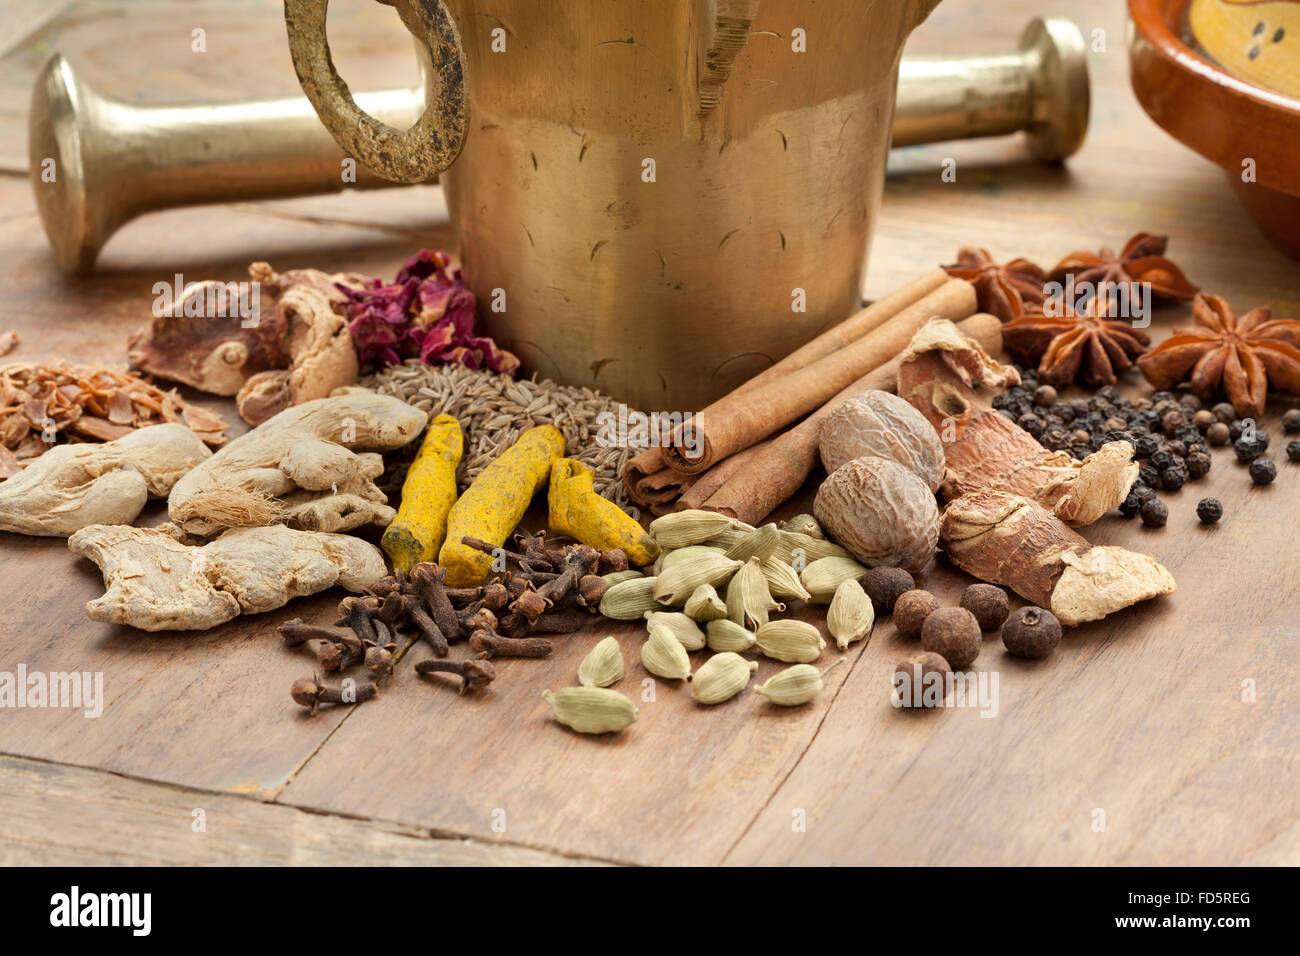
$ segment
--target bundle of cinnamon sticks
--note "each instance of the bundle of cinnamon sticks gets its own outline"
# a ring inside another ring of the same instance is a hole
[[[869,389],[896,390],[899,356],[916,332],[932,318],[957,320],[964,333],[995,353],[1000,349],[1001,323],[993,316],[976,315],[977,299],[974,287],[965,280],[949,278],[943,269],[934,269],[823,333],[698,414],[675,432],[669,445],[644,451],[628,461],[622,477],[633,499],[657,515],[692,507],[717,511],[755,525],[796,492],[819,463],[818,444],[821,421],[849,397]]]

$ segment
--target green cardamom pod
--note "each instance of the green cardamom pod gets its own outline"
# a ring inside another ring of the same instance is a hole
[[[651,631],[656,627],[664,627],[669,630],[686,651],[697,651],[703,649],[706,643],[704,634],[694,620],[684,613],[678,612],[656,611],[644,614],[648,627]]]
[[[692,677],[692,694],[699,703],[709,705],[720,703],[733,697],[745,688],[758,666],[757,662],[747,660],[734,653],[725,652],[714,655],[699,668]]]
[[[662,548],[675,549],[701,543],[728,530],[753,530],[751,526],[716,512],[693,509],[666,514],[652,521],[647,529]]]
[[[772,596],[777,599],[810,601],[811,596],[800,580],[798,575],[790,565],[773,556],[763,562],[762,569]]]
[[[874,628],[875,614],[872,602],[857,579],[853,578],[842,581],[837,588],[827,612],[827,627],[841,651],[845,650],[853,643],[869,636]]]
[[[784,606],[772,598],[759,558],[753,556],[735,574],[727,586],[726,601],[729,620],[746,628],[754,629],[768,622],[770,610],[784,610]]]
[[[589,687],[606,687],[618,682],[622,678],[624,671],[623,658],[619,642],[611,636],[603,639],[588,653],[579,666],[578,675],[580,684]]]
[[[825,534],[818,521],[813,515],[804,513],[791,518],[782,525],[782,530],[790,532],[803,534],[821,540],[825,540]]]
[[[819,631],[815,626],[801,621],[787,619],[771,622],[759,628],[755,633],[758,650],[767,657],[786,662],[808,663],[818,659],[826,645]]]
[[[817,668],[809,664],[796,664],[775,674],[763,684],[755,688],[756,692],[768,698],[771,703],[783,706],[797,706],[807,703],[816,697],[823,688],[822,674]]]
[[[747,531],[741,528],[727,530],[704,542],[705,545],[718,548],[725,551],[733,547],[755,529]]]
[[[726,617],[727,611],[726,605],[714,587],[708,584],[699,586],[687,601],[684,607],[684,612],[689,617],[698,622],[704,623]]]
[[[653,577],[642,577],[621,582],[610,587],[603,596],[599,606],[600,613],[607,618],[622,620],[638,620],[648,611],[663,610],[663,606],[655,599],[654,594],[657,579]]]
[[[737,560],[746,561],[756,556],[761,562],[773,553],[781,542],[780,531],[774,523],[770,523],[745,534],[725,552],[727,557]]]
[[[597,734],[622,731],[637,719],[638,710],[627,697],[615,691],[596,687],[568,687],[553,692],[549,690],[543,691],[542,698],[550,705],[553,715],[557,721],[580,733]]]
[[[721,619],[709,622],[706,628],[708,648],[716,652],[724,652],[743,653],[752,649],[756,644],[756,638],[753,633],[728,619]]]
[[[724,550],[706,545],[693,545],[662,552],[663,560],[660,565],[658,574],[685,560],[702,556],[719,556],[724,555]]]
[[[728,559],[722,554],[710,551],[691,556],[668,567],[656,578],[653,593],[656,600],[669,607],[681,607],[697,588],[703,584],[718,585],[728,580],[743,563]]]
[[[690,662],[685,649],[682,645],[667,627],[655,626],[650,628],[649,639],[642,645],[641,656],[643,665],[648,672],[662,678],[675,680],[691,677]]]
[[[602,576],[602,579],[610,586],[634,579],[645,577],[644,573],[635,569],[629,569],[623,571],[611,572]]]
[[[867,569],[849,557],[830,556],[814,561],[805,568],[801,576],[802,583],[810,594],[812,603],[829,604],[840,584],[846,580],[858,580],[867,573]]]
[[[832,542],[816,538],[806,534],[782,530],[780,543],[771,555],[789,564],[799,571],[816,561],[828,557],[852,558],[848,551]]]

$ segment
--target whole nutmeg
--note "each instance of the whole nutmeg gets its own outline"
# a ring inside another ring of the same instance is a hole
[[[1052,653],[1060,643],[1062,636],[1062,628],[1057,618],[1050,611],[1037,607],[1031,606],[1020,609],[1012,615],[1003,628],[1002,635],[1003,641],[1009,653],[1032,659],[1041,659]]]
[[[979,583],[968,586],[958,604],[972,613],[983,631],[997,630],[1007,620],[1010,610],[1008,594],[1001,588],[987,583]]]
[[[942,655],[953,669],[960,669],[968,666],[979,656],[982,640],[979,626],[972,613],[962,607],[949,607],[935,610],[927,616],[921,630],[922,649]]]
[[[898,664],[893,675],[894,699],[900,707],[933,707],[939,705],[947,694],[947,677],[952,673],[948,663],[941,655],[931,652],[917,652]]]
[[[879,615],[893,612],[898,597],[915,587],[914,579],[908,572],[900,568],[880,566],[869,570],[861,579],[860,583],[872,602],[874,611]]]
[[[894,394],[878,390],[870,390],[859,394],[843,402],[827,417],[822,426],[819,443],[822,462],[828,474],[852,460],[867,456],[874,456],[894,461],[918,475],[934,493],[943,481],[945,469],[945,454],[937,432],[922,414],[908,402]]]
[[[913,640],[921,635],[923,625],[928,616],[940,608],[938,600],[927,590],[914,589],[900,596],[895,605],[893,613],[893,620],[900,635]]]
[[[891,460],[869,456],[855,459],[835,470],[820,486],[814,502],[814,514],[829,537],[843,546],[858,560],[870,567],[882,565],[897,566],[914,573],[925,567],[935,553],[939,535],[939,513],[935,497],[926,483],[913,472]]]

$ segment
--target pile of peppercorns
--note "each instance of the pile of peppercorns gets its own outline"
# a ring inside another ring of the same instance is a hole
[[[1090,397],[1061,400],[1055,387],[1039,384],[1036,370],[1017,367],[1022,383],[994,397],[992,407],[1011,419],[1049,450],[1065,452],[1081,460],[1111,441],[1126,441],[1134,447],[1134,457],[1140,464],[1139,478],[1118,510],[1126,519],[1140,516],[1145,526],[1163,527],[1168,519],[1168,507],[1157,497],[1157,491],[1179,491],[1187,481],[1202,479],[1213,465],[1209,447],[1231,444],[1239,461],[1249,465],[1251,478],[1258,485],[1270,484],[1276,476],[1276,466],[1264,456],[1270,438],[1250,420],[1240,420],[1231,404],[1224,402],[1205,409],[1197,395],[1158,391],[1148,397],[1129,400],[1114,386],[1103,387]],[[1204,523],[1213,523],[1222,516],[1222,505],[1209,497],[1198,504],[1197,514]],[[1283,415],[1283,428],[1289,433],[1300,432],[1300,410],[1294,409]],[[1300,461],[1300,441],[1292,441],[1286,450],[1290,461]]]

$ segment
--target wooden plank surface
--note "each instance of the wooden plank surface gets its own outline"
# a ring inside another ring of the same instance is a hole
[[[299,810],[228,795],[162,785],[76,767],[0,756],[0,866],[152,866],[165,865],[328,866],[352,867],[358,865],[445,866],[498,865],[521,866],[593,865],[599,861],[579,860],[521,848],[494,846],[437,834],[418,828],[368,822]]]
[[[1153,552],[1179,579],[1179,593],[1072,631],[1057,656],[1036,666],[1010,660],[989,640],[976,669],[999,675],[998,716],[967,709],[911,715],[888,706],[888,672],[911,649],[886,621],[829,676],[827,692],[811,707],[777,713],[751,693],[707,711],[665,682],[643,703],[633,628],[607,624],[559,642],[552,660],[506,663],[488,695],[471,700],[403,668],[376,704],[308,719],[287,698],[288,683],[309,669],[306,657],[279,646],[273,624],[293,614],[325,619],[337,594],[298,602],[292,608],[189,636],[143,635],[86,621],[80,607],[100,591],[96,572],[56,542],[0,535],[0,576],[10,608],[0,669],[103,671],[109,705],[98,720],[61,710],[0,711],[0,752],[370,820],[380,827],[472,836],[506,862],[528,848],[617,862],[1009,862],[1294,863],[1300,860],[1297,814],[1296,595],[1300,589],[1300,468],[1284,464],[1275,401],[1269,419],[1280,478],[1259,490],[1221,449],[1209,478],[1169,497],[1169,528],[1153,532],[1111,516],[1085,532],[1091,540]],[[919,147],[894,154],[866,290],[878,296],[969,243],[1051,264],[1069,250],[1121,243],[1139,228],[1170,232],[1173,255],[1194,279],[1243,308],[1270,303],[1280,315],[1300,314],[1300,269],[1263,242],[1217,170],[1175,144],[1146,119],[1128,91],[1121,4],[1016,1],[995,5],[943,4],[908,49],[920,53],[1010,48],[1028,15],[1057,11],[1106,34],[1106,52],[1093,53],[1094,122],[1086,148],[1064,168],[1030,165],[1015,140]],[[0,328],[19,328],[25,342],[13,358],[54,357],[123,362],[125,336],[147,317],[151,284],[180,270],[188,278],[239,278],[249,259],[389,274],[416,246],[451,242],[436,188],[160,213],[127,226],[108,247],[99,276],[65,280],[50,263],[25,179],[0,177]],[[293,91],[277,4],[252,0],[236,8],[190,3],[179,13],[154,8],[141,43],[159,51],[159,67],[137,58],[128,71],[115,55],[129,11],[120,3],[81,4],[48,35],[102,70],[102,82],[137,98],[178,90],[215,99],[257,88],[272,96]],[[605,633],[621,634],[629,669],[621,688],[639,701],[641,720],[617,740],[586,739],[551,725],[539,691],[569,682],[584,651]],[[243,45],[197,72],[165,40],[191,23],[194,7],[212,7],[208,22],[243,25]],[[0,764],[0,792],[12,807],[30,806],[44,787],[93,794],[119,778],[85,768],[62,782],[11,761]],[[349,75],[389,82],[383,63],[405,52],[367,12],[358,20]],[[57,860],[94,859],[93,839],[53,817],[40,841]],[[208,794],[249,816],[250,831],[270,831],[293,810]],[[0,84],[19,86],[47,39],[39,38],[0,62]],[[922,583],[952,602],[968,580],[937,558]],[[1213,530],[1195,524],[1195,500],[1211,493],[1224,501],[1225,521]],[[187,860],[194,842],[157,836],[148,844],[160,860]],[[1158,314],[1155,338],[1188,319],[1186,308]],[[0,121],[0,155],[26,153]],[[942,183],[937,164],[956,158],[958,181]],[[41,858],[31,843],[8,851],[21,861]],[[1255,681],[1255,702],[1240,699],[1244,680]],[[269,858],[295,858],[279,843]],[[238,850],[217,846],[204,862]],[[807,508],[807,493],[784,512]]]

